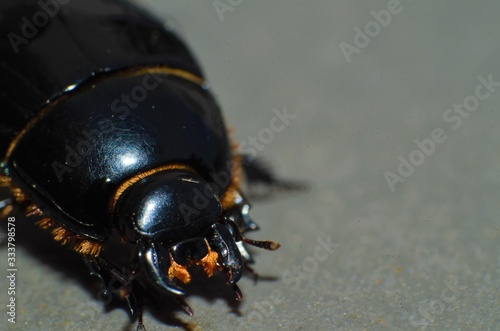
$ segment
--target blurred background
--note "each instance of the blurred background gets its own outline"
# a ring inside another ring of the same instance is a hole
[[[255,251],[255,268],[263,277],[255,286],[249,276],[239,282],[245,301],[236,305],[227,289],[211,282],[187,300],[196,313],[192,318],[173,308],[166,314],[149,310],[144,317],[148,331],[173,329],[204,330],[500,330],[500,152],[500,45],[498,41],[500,1],[413,1],[409,0],[335,1],[257,1],[239,0],[181,1],[149,0],[141,2],[169,25],[179,31],[200,62],[237,140],[273,165],[278,176],[308,182],[309,191],[298,194],[281,194],[264,201],[255,201],[250,215],[262,227],[251,238],[279,240],[283,247],[275,252]],[[31,330],[135,330],[124,309],[108,309],[96,300],[95,286],[79,263],[67,270],[57,268],[59,255],[42,259],[22,247],[18,248],[18,321],[14,327],[2,317],[0,329]],[[6,249],[0,250],[0,262],[7,259]],[[51,253],[60,248],[48,245]],[[278,129],[273,123],[284,123]]]

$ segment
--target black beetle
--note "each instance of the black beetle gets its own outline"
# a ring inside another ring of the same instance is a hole
[[[179,38],[146,12],[124,0],[3,0],[1,4],[0,81],[0,155],[4,155],[0,168],[0,185],[9,189],[11,196],[0,201],[1,217],[5,216],[16,206],[25,209],[28,216],[38,217],[37,225],[53,234],[54,239],[78,252],[89,266],[91,274],[101,278],[104,288],[111,278],[122,283],[121,296],[127,301],[132,317],[139,317],[139,327],[143,327],[141,305],[133,285],[139,279],[144,279],[161,291],[174,295],[188,314],[193,312],[181,297],[185,294],[181,284],[191,282],[190,265],[200,265],[208,277],[217,271],[223,272],[239,300],[242,296],[236,284],[245,269],[253,273],[248,264],[252,259],[244,243],[271,250],[277,249],[279,244],[272,241],[254,241],[241,235],[258,227],[248,216],[249,204],[240,190],[244,171],[251,180],[272,185],[280,182],[256,162],[244,159],[230,142],[220,110],[211,94],[199,65]],[[124,242],[134,245],[135,252],[133,264],[121,269],[101,254],[113,233],[118,233]]]

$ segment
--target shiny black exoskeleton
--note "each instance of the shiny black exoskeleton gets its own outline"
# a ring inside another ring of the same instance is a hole
[[[254,162],[241,162],[245,159],[232,150],[221,113],[194,58],[178,37],[147,13],[126,1],[110,0],[3,0],[0,6],[0,153],[3,157],[0,170],[0,185],[10,190],[11,196],[0,201],[1,216],[8,214],[15,205],[25,208],[29,216],[39,217],[38,226],[51,232],[54,238],[82,255],[92,274],[100,278],[105,286],[111,278],[123,284],[121,294],[128,303],[132,315],[139,317],[142,326],[141,308],[137,303],[133,283],[144,280],[161,291],[175,295],[188,313],[193,313],[180,296],[185,294],[182,284],[191,281],[190,267],[197,265],[209,276],[218,271],[223,273],[239,299],[241,295],[236,285],[251,258],[243,243],[273,250],[280,244],[270,241],[256,241],[245,238],[241,234],[258,228],[248,215],[249,205],[241,192],[241,169],[250,171],[252,179],[270,184],[278,182]],[[116,233],[135,248],[133,263],[125,268],[118,267],[103,254],[110,237]]]

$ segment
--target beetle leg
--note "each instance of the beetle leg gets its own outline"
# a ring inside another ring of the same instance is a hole
[[[142,324],[142,319],[143,309],[142,304],[139,304],[133,292],[128,292],[125,296],[125,300],[127,301],[127,305],[129,309],[130,316],[133,318],[138,317],[139,319],[139,324]]]
[[[87,256],[83,255],[82,258],[90,271],[90,275],[98,278],[101,284],[102,292],[103,290],[103,295],[107,298],[112,294],[108,287],[112,279],[109,274],[110,273],[105,272],[97,260],[97,259]]]
[[[192,316],[193,316],[194,313],[192,309],[182,297],[176,296],[175,297],[175,298],[181,307],[187,315]]]
[[[107,270],[107,271],[113,278],[117,280],[124,286],[125,286],[129,285],[132,281],[134,279],[135,275],[134,273],[128,274],[127,274],[123,272],[108,261],[105,259],[101,257],[97,257],[96,259],[101,267],[102,269]]]
[[[245,271],[249,272],[251,274],[254,281],[254,284],[256,284],[258,280],[259,274],[251,267],[250,267],[248,263],[245,263],[244,265]]]
[[[140,331],[141,330],[146,331],[146,329],[143,322],[142,305],[141,307],[141,310],[139,311],[138,320],[138,324],[136,330],[136,331]]]
[[[243,295],[241,291],[237,285],[238,284],[232,284],[232,289],[235,295],[237,301],[241,301],[243,299]]]
[[[105,259],[100,257],[94,258],[87,256],[83,256],[83,259],[90,271],[91,276],[95,276],[100,280],[104,296],[107,298],[111,297],[113,293],[118,295],[122,299],[126,300],[130,315],[132,319],[139,317],[142,321],[142,304],[136,300],[136,298],[133,292],[133,281],[135,277],[135,273],[126,274]],[[113,284],[114,281],[118,281],[121,286],[117,288],[110,289],[109,287]],[[138,324],[142,324],[140,320]]]
[[[258,225],[251,219],[249,215],[249,211],[251,207],[249,203],[245,197],[239,192],[235,192],[234,196],[235,198],[235,204],[230,208],[225,210],[226,212],[226,217],[233,221],[237,225],[239,232],[244,233],[248,231],[254,231],[259,229]]]
[[[138,324],[136,330],[136,331],[141,330],[147,331],[146,330],[146,329],[143,322],[143,303],[140,297],[135,296],[133,291],[128,293],[128,295],[124,298],[126,298],[129,309],[130,314],[133,319],[136,315],[138,320]]]
[[[114,266],[106,260],[100,257],[98,257],[102,266],[103,264],[109,271],[113,279],[119,281],[122,286],[117,291],[118,296],[122,299],[126,300],[130,315],[132,319],[138,318],[138,325],[136,330],[146,330],[143,323],[143,306],[142,301],[139,297],[135,295],[134,287],[136,284],[134,281],[136,274],[134,270],[130,273],[124,273],[119,269]]]

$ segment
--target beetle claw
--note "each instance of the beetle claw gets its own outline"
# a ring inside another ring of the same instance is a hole
[[[247,270],[252,276],[254,282],[254,286],[257,283],[259,275],[255,270],[248,265],[248,263],[245,263],[244,267],[246,272]]]
[[[194,313],[192,309],[183,298],[177,296],[175,297],[178,302],[184,311],[187,315],[192,316],[194,315]]]
[[[243,299],[243,295],[240,289],[239,288],[236,284],[232,284],[232,289],[235,294],[236,298],[236,300],[241,301]]]

